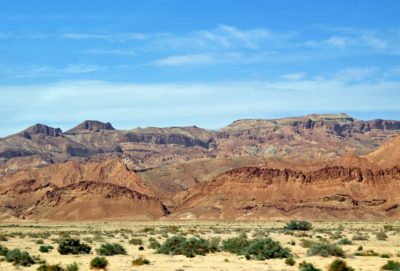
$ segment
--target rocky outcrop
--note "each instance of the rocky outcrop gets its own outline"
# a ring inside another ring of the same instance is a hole
[[[333,166],[306,173],[299,171],[251,167],[235,169],[222,174],[211,181],[196,185],[182,196],[180,194],[180,203],[171,218],[231,219],[284,219],[292,217],[301,217],[315,219],[329,218],[334,219],[369,219],[400,218],[400,213],[396,207],[400,202],[400,166],[378,171]]]
[[[139,193],[126,187],[110,183],[102,183],[91,181],[83,181],[75,183],[46,192],[44,196],[36,202],[33,207],[22,213],[27,218],[59,220],[68,221],[77,220],[120,219],[132,218],[137,219],[154,219],[159,218],[168,214],[167,208],[156,198]]]
[[[21,135],[28,139],[32,139],[32,135],[41,135],[51,137],[59,137],[63,136],[62,130],[59,128],[54,128],[41,124],[37,124],[28,128],[21,132]]]
[[[115,130],[113,126],[109,122],[105,123],[99,121],[91,120],[86,120],[75,127],[67,131],[66,133],[71,134],[86,132],[98,132],[104,130]]]

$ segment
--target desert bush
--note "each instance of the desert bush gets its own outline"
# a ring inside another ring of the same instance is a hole
[[[24,251],[20,251],[19,249],[14,249],[8,251],[5,256],[5,260],[8,262],[12,262],[16,265],[27,266],[29,266],[35,263],[34,259],[30,256],[28,252]]]
[[[75,263],[70,264],[66,266],[65,271],[78,271],[79,269],[78,265],[76,264],[78,263],[73,262]]]
[[[104,257],[96,257],[91,260],[90,265],[92,268],[103,269],[107,267],[108,266],[108,262],[106,258]]]
[[[390,258],[391,256],[391,255],[387,253],[383,253],[379,256],[382,258]]]
[[[294,266],[296,262],[293,258],[289,257],[291,258],[287,258],[285,261],[285,264],[290,266]]]
[[[155,249],[155,250],[159,249],[161,245],[154,237],[151,237],[148,239],[149,243],[149,248],[151,249]]]
[[[307,239],[301,239],[300,242],[300,246],[304,248],[310,248],[315,242],[313,240]]]
[[[355,233],[357,234],[353,235],[352,240],[355,241],[364,241],[369,240],[369,237],[367,235],[363,235],[359,233]]]
[[[40,245],[39,251],[43,253],[47,253],[54,248],[52,247],[54,246],[48,245],[42,245],[41,247]]]
[[[335,244],[330,243],[325,241],[322,241],[318,242],[314,242],[310,247],[307,253],[310,256],[318,255],[323,257],[334,256],[340,257],[344,257],[345,255],[344,251],[338,246]]]
[[[336,243],[339,245],[352,245],[352,241],[347,238],[344,238],[340,240]]]
[[[400,271],[400,262],[390,260],[380,269],[385,270],[387,270]]]
[[[254,258],[258,260],[263,260],[277,258],[287,258],[291,256],[290,250],[281,246],[279,242],[275,241],[270,238],[265,238],[261,239],[257,239],[251,240],[248,247],[246,248],[245,255],[249,255]]]
[[[310,263],[303,262],[299,264],[299,271],[320,271],[322,270],[315,267],[314,266],[314,265]]]
[[[2,256],[6,256],[7,252],[9,251],[8,248],[7,248],[4,246],[0,245],[0,255]]]
[[[91,251],[91,247],[83,243],[82,242],[81,244],[79,239],[72,239],[68,238],[60,241],[58,251],[61,255],[74,254],[89,254]]]
[[[140,238],[131,238],[133,239],[129,240],[129,244],[136,245],[143,245],[143,240]]]
[[[250,242],[246,235],[242,234],[237,237],[234,237],[223,240],[222,245],[222,249],[225,251],[235,254],[244,255],[245,253],[246,248],[248,247]]]
[[[149,265],[150,264],[150,260],[146,259],[142,257],[138,257],[140,258],[135,259],[132,261],[132,265],[137,266],[145,265]]]
[[[158,249],[157,252],[162,254],[179,255],[184,255],[188,257],[193,257],[196,255],[205,255],[210,252],[209,242],[207,240],[200,238],[193,238],[187,239],[181,235],[177,235],[167,239]]]
[[[107,256],[118,255],[126,255],[127,253],[124,247],[117,243],[104,243],[106,244],[102,244],[100,248],[96,250],[99,255]]]
[[[381,231],[377,233],[376,234],[376,239],[380,241],[384,241],[387,240],[388,237],[385,232]]]
[[[292,221],[288,222],[284,228],[284,229],[288,230],[292,230],[307,231],[312,229],[312,224],[309,222],[300,220],[290,220]]]
[[[347,263],[344,261],[340,259],[335,259],[330,265],[328,269],[328,271],[353,271],[355,270],[351,267],[347,266]]]
[[[8,241],[8,240],[7,236],[3,235],[5,234],[0,234],[0,241]]]

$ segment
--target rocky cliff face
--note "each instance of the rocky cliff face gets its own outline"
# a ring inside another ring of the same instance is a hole
[[[127,217],[141,219],[153,219],[166,215],[169,211],[156,196],[151,187],[143,183],[140,178],[119,159],[113,159],[103,162],[81,163],[71,161],[52,165],[41,168],[28,168],[8,174],[0,178],[0,209],[6,217],[13,217],[35,219],[76,220],[105,219]]]
[[[313,219],[370,219],[399,218],[400,188],[400,167],[374,171],[335,166],[327,167],[308,173],[287,169],[283,170],[251,167],[235,169],[222,174],[211,181],[197,185],[188,191],[181,199],[177,210],[170,218],[231,219],[286,219],[292,217],[301,217]]]

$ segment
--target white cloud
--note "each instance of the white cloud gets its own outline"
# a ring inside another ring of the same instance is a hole
[[[164,34],[160,33],[153,33],[149,34],[143,33],[119,33],[105,34],[83,33],[61,33],[63,34],[59,34],[59,38],[65,39],[78,40],[91,40],[93,39],[111,41],[117,41],[122,42],[132,40],[137,40],[141,41],[146,39],[150,37],[161,36]]]
[[[158,66],[172,66],[191,65],[208,64],[213,62],[214,60],[213,56],[205,54],[192,54],[190,55],[177,55],[169,56],[165,58],[159,59],[151,62],[151,64]]]
[[[377,72],[377,68],[373,67],[350,67],[341,70],[333,75],[334,78],[338,80],[345,81],[362,81],[371,78]]]
[[[88,50],[84,50],[83,52],[87,54],[107,55],[128,55],[132,56],[137,54],[136,53],[134,50],[129,50],[111,49],[92,49]]]
[[[337,47],[346,47],[352,44],[353,42],[352,38],[346,37],[333,36],[331,37],[325,41],[328,44]]]
[[[284,80],[295,81],[297,81],[304,78],[306,75],[306,73],[300,72],[296,73],[290,73],[281,75],[280,78]]]

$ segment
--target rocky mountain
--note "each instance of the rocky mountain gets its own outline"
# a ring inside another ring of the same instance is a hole
[[[117,158],[101,162],[92,162],[88,163],[71,161],[51,165],[39,168],[27,168],[8,174],[0,178],[0,209],[2,213],[3,219],[13,217],[32,219],[85,220],[90,219],[133,217],[139,219],[154,219],[165,215],[169,212],[164,205],[155,195],[151,187],[147,186],[135,173],[127,167],[123,160]]]
[[[397,220],[400,216],[400,166],[384,170],[365,170],[358,168],[341,167],[337,166],[327,167],[307,173],[288,169],[282,170],[278,169],[249,167],[235,169],[222,174],[210,181],[196,185],[182,197],[176,211],[170,218],[185,219],[286,219],[294,217],[299,217],[311,219],[361,219],[366,220],[391,218]]]
[[[328,115],[313,115],[300,117],[266,120],[239,120],[217,131],[208,130],[196,127],[144,128],[138,128],[130,130],[117,130],[109,123],[104,123],[97,121],[85,121],[77,126],[65,132],[58,129],[39,124],[33,126],[19,133],[0,139],[0,161],[4,162],[16,157],[39,156],[47,162],[61,162],[69,160],[84,161],[114,155],[119,155],[131,160],[137,169],[147,169],[201,159],[228,159],[234,156],[249,156],[261,158],[289,158],[293,160],[326,160],[335,158],[347,152],[353,152],[360,156],[374,150],[388,138],[400,131],[400,121],[381,120],[361,121],[344,114]]]
[[[398,208],[400,187],[400,122],[383,120],[360,121],[345,114],[331,115],[311,115],[300,117],[270,120],[239,120],[215,132],[197,127],[139,128],[128,130],[117,130],[109,123],[86,121],[67,131],[38,124],[16,134],[0,139],[0,219],[42,219],[65,220],[126,219],[286,219],[294,217],[317,219],[400,219]]]

